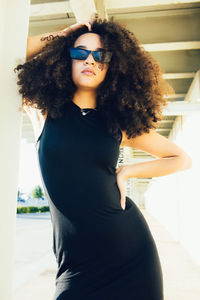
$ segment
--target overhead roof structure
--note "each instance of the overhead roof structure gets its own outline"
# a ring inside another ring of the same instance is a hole
[[[144,48],[151,53],[153,57],[157,60],[164,72],[164,77],[171,85],[175,91],[174,95],[169,96],[167,100],[169,104],[163,111],[165,117],[159,124],[157,131],[164,136],[168,137],[177,116],[200,111],[200,99],[191,99],[191,84],[200,82],[200,76],[198,71],[200,67],[200,1],[181,1],[166,0],[161,1],[151,0],[143,0],[139,1],[131,0],[87,0],[92,9],[96,8],[100,16],[113,20],[117,20],[122,24],[126,25],[136,36]],[[58,30],[63,26],[76,23],[77,18],[85,18],[89,12],[86,7],[81,7],[82,0],[73,0],[69,1],[57,0],[32,0],[31,3],[29,33],[30,36]],[[22,133],[22,138],[26,138],[28,142],[34,142],[34,138],[32,125],[26,113],[24,113]],[[144,157],[149,155],[134,149],[134,156]]]

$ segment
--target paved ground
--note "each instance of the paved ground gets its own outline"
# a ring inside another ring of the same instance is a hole
[[[14,279],[13,300],[52,300],[54,292],[55,286],[54,280],[57,266],[52,249],[52,233],[51,222],[49,213],[37,214],[17,216],[17,225],[15,265]],[[189,255],[179,243],[175,242],[164,228],[148,213],[144,210],[141,210],[147,221],[156,242],[162,266],[164,281],[165,300],[200,300],[200,267],[194,263]]]

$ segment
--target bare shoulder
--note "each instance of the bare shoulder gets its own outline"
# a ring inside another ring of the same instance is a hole
[[[122,136],[122,138],[120,146],[121,147],[127,146],[126,143],[126,142],[128,138],[126,134],[126,131],[121,130]]]
[[[121,142],[120,147],[129,146],[129,141],[127,136],[126,131],[122,131],[121,129],[122,137],[122,138]]]
[[[145,132],[133,138],[128,138],[126,131],[122,131],[122,139],[121,143],[122,147],[125,146],[136,148],[142,148],[149,144],[153,143],[151,142],[156,142],[156,144],[162,142],[168,142],[168,139],[161,135],[156,132],[156,130],[150,129],[148,133]]]

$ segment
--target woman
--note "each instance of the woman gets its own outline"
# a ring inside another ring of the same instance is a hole
[[[142,49],[134,35],[118,23],[97,19],[89,24],[77,24],[62,32],[33,37],[31,48],[30,40],[27,48],[28,58],[25,64],[17,66],[20,89],[26,109],[36,127],[41,128],[40,120],[46,121],[36,143],[39,142],[38,157],[44,188],[48,197],[53,228],[53,249],[58,265],[54,300],[163,300],[163,282],[161,266],[156,246],[148,226],[142,214],[132,199],[125,195],[125,183],[129,177],[156,177],[187,169],[191,166],[191,159],[182,149],[155,131],[157,121],[161,119],[162,106],[166,104],[164,96],[170,89],[162,78],[162,73],[158,65],[149,54]],[[156,156],[156,160],[129,165],[124,165],[116,169],[120,146],[137,148]]]

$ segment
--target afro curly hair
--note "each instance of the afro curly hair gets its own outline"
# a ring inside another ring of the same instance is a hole
[[[62,116],[63,106],[72,100],[76,87],[72,79],[71,60],[69,50],[74,44],[77,38],[82,34],[92,32],[98,34],[105,50],[110,51],[113,53],[105,79],[97,88],[97,108],[108,131],[116,140],[120,140],[120,135],[119,130],[125,130],[129,139],[146,132],[157,126],[157,122],[162,119],[162,106],[167,104],[165,95],[174,91],[171,87],[163,78],[163,72],[158,63],[154,59],[149,52],[145,51],[133,33],[124,26],[115,21],[96,19],[92,24],[91,31],[85,25],[71,32],[66,36],[60,36],[44,46],[41,52],[22,64],[17,65],[14,71],[19,71],[17,84],[20,86],[19,91],[23,98],[23,105],[33,106],[41,110],[42,115],[47,113],[53,118],[58,118]]]

